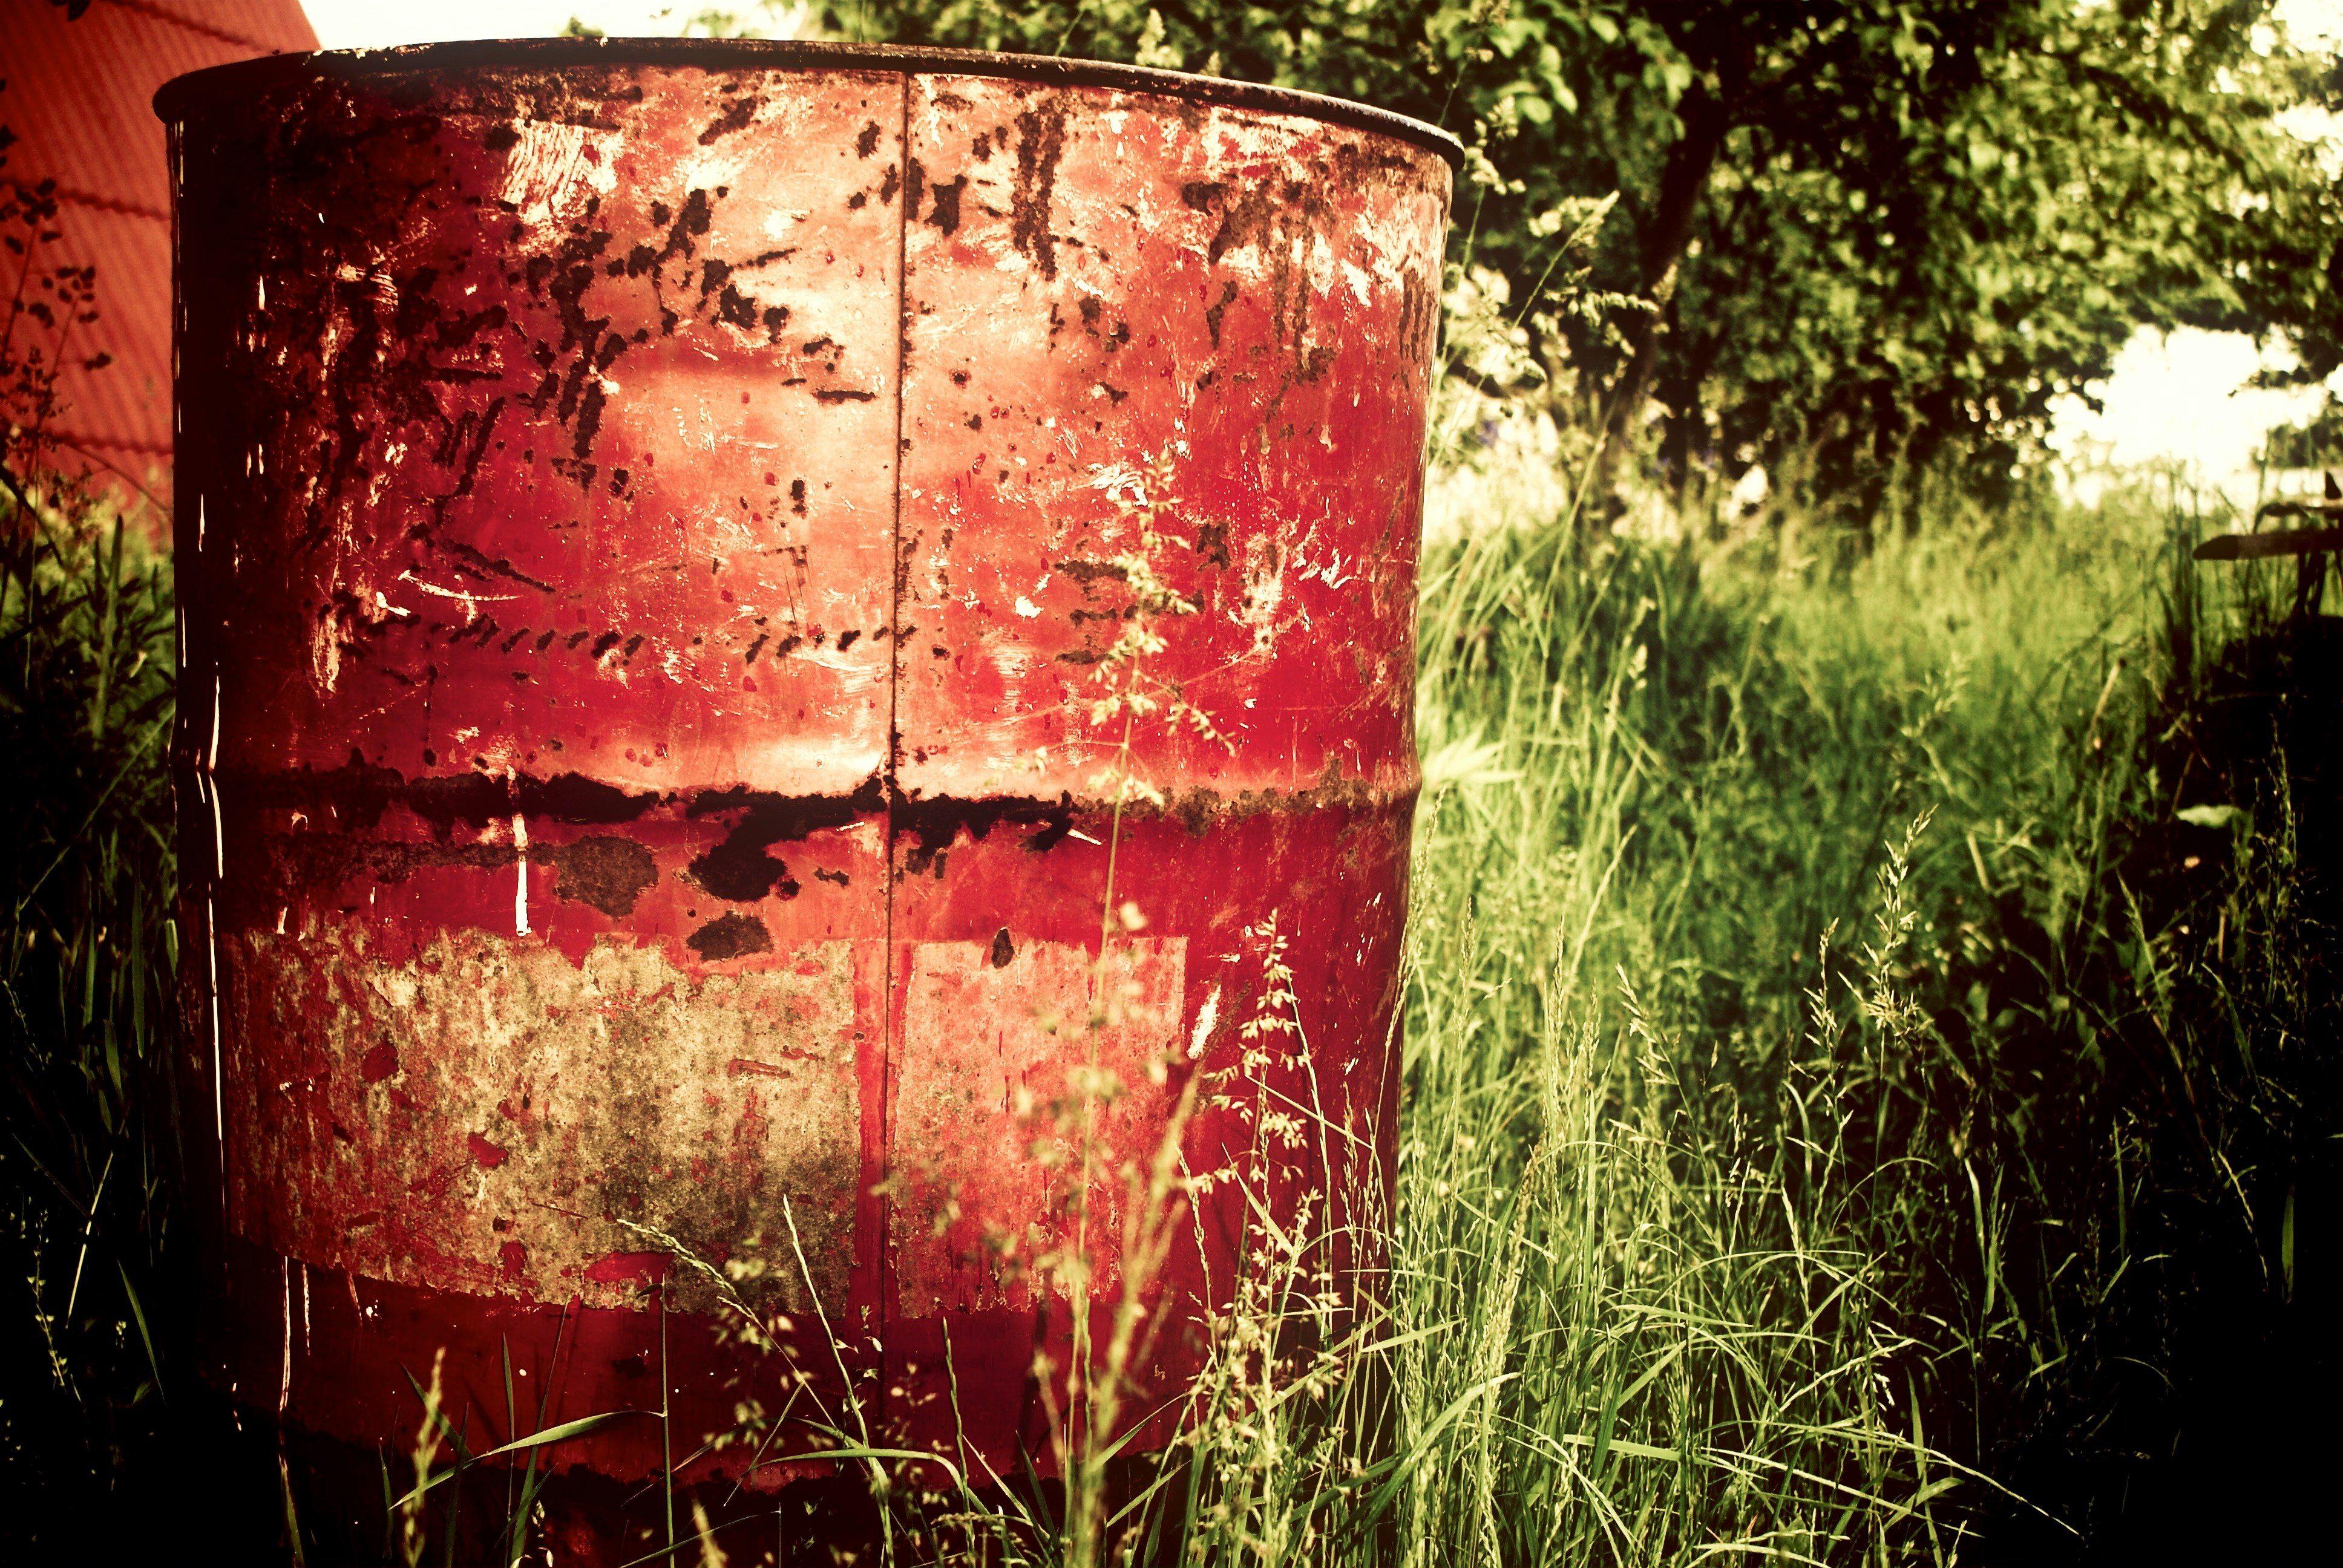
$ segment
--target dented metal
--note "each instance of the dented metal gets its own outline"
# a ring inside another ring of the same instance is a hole
[[[206,1108],[220,1194],[219,1376],[310,1432],[370,1448],[412,1432],[412,1399],[395,1373],[444,1350],[458,1394],[489,1412],[506,1350],[560,1385],[546,1420],[670,1402],[684,1448],[798,1386],[859,1397],[890,1442],[969,1443],[1003,1471],[1044,1446],[1034,1349],[1065,1342],[1069,1310],[1033,1260],[1071,1233],[1064,1099],[1093,1059],[1129,1087],[1098,1119],[1100,1171],[1153,1148],[1183,1074],[1203,1070],[1320,1107],[1326,1136],[1264,1154],[1259,1128],[1225,1104],[1186,1128],[1182,1155],[1373,1228],[1389,1180],[1398,963],[1413,791],[1413,643],[1422,449],[1453,143],[1374,110],[1119,67],[835,46],[568,43],[282,58],[184,79],[161,94],[179,189],[179,570],[186,616],[179,740],[192,1103]],[[1243,1200],[1223,1183],[1155,1279],[1143,1443],[1163,1441],[1245,1241]],[[1212,723],[1100,726],[1092,707],[1134,618],[1139,497],[1162,532],[1147,568],[1194,613],[1159,617],[1147,669]],[[722,1289],[789,1318],[798,1342],[763,1357],[670,1321],[668,1388],[642,1383],[663,1312],[719,1320]],[[657,1473],[659,1432],[618,1423],[564,1452],[611,1478]],[[1293,972],[1291,1029],[1246,1069],[1243,1023],[1262,1016],[1273,926]],[[1119,1294],[1121,1186],[1091,1188],[1092,1312]],[[690,1473],[783,1480],[788,1442],[702,1454]],[[1109,860],[1142,930],[1100,948]],[[1161,795],[1114,813],[1101,793],[1121,776]]]

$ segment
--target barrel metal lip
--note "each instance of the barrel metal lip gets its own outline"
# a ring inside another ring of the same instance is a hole
[[[618,64],[709,68],[870,70],[992,76],[1062,86],[1091,86],[1178,97],[1257,111],[1297,116],[1403,139],[1438,154],[1454,168],[1462,168],[1464,150],[1457,137],[1438,126],[1371,105],[1292,89],[1109,62],[933,47],[801,40],[565,37],[469,41],[266,56],[198,70],[169,80],[153,96],[154,112],[166,122],[186,119],[224,101],[240,100],[277,85],[306,79],[358,81],[498,66],[553,67]]]

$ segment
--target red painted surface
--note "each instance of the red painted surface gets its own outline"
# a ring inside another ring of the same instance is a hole
[[[1449,176],[1435,134],[1353,108],[1121,69],[807,45],[447,48],[220,73],[163,95],[181,171],[179,569],[186,613],[180,742],[195,1096],[219,1143],[220,1378],[307,1431],[363,1445],[406,1442],[416,1415],[403,1376],[445,1347],[454,1396],[502,1439],[505,1345],[557,1389],[545,1420],[659,1405],[653,1363],[664,1304],[679,1453],[730,1423],[743,1397],[798,1417],[854,1380],[874,1437],[976,1452],[1003,1474],[1046,1442],[1035,1347],[1066,1363],[1071,1309],[1032,1261],[1070,1235],[1068,1074],[1092,1056],[1131,1088],[1099,1116],[1088,1226],[1094,1319],[1121,1294],[1122,1161],[1152,1151],[1186,1073],[1321,1108],[1325,1128],[1287,1147],[1222,1107],[1187,1126],[1183,1157],[1371,1233],[1383,1213],[1393,1135],[1394,1015],[1415,766],[1410,721],[1421,452]],[[1100,791],[1119,734],[1090,722],[1103,655],[1131,621],[1136,485],[1166,504],[1153,570],[1192,605],[1145,665],[1214,719],[1229,747],[1151,719],[1133,729],[1131,769],[1166,797],[1114,819]],[[1135,1419],[1163,1442],[1246,1240],[1234,1184],[1203,1197],[1159,1277]],[[659,1423],[643,1417],[563,1446],[561,1462],[624,1480],[658,1473]],[[1248,1075],[1242,1026],[1261,1012],[1271,921],[1287,943],[1297,1024]],[[719,1291],[677,1242],[790,1324],[778,1355],[719,1347]],[[818,1442],[789,1422],[781,1437],[697,1458],[694,1475],[735,1473]],[[1099,959],[1111,848],[1115,890],[1145,920]],[[1114,1016],[1086,1027],[1102,974]]]

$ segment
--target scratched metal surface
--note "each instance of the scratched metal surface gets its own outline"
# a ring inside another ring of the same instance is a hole
[[[1153,1148],[1169,1101],[1146,1067],[1173,1045],[1202,1071],[1232,1067],[1261,994],[1268,918],[1287,936],[1304,1051],[1281,1054],[1272,1086],[1321,1102],[1338,1133],[1263,1167],[1282,1205],[1313,1191],[1362,1222],[1383,1202],[1393,1126],[1396,978],[1415,772],[1411,716],[1421,453],[1450,171],[1432,143],[1158,77],[1031,80],[985,65],[840,50],[612,61],[585,47],[277,64],[238,89],[164,94],[178,187],[180,578],[186,608],[179,773],[189,930],[190,1086],[221,1191],[217,1375],[306,1430],[368,1446],[412,1432],[404,1378],[444,1345],[459,1398],[501,1412],[502,1347],[560,1388],[546,1421],[659,1402],[652,1356],[665,1282],[677,1429],[725,1427],[744,1391],[780,1407],[787,1366],[714,1343],[715,1287],[665,1249],[768,1264],[740,1288],[793,1321],[815,1392],[838,1398],[826,1317],[882,1432],[910,1442],[967,1438],[1005,1471],[1041,1441],[1033,1348],[1065,1341],[1069,1314],[1030,1268],[1068,1223],[1043,1105],[1065,1094],[1093,983],[1108,850],[1092,679],[1132,600],[1112,562],[1134,525],[1111,491],[1141,473],[1172,501],[1163,578],[1195,604],[1156,661],[1236,744],[1142,725],[1136,765],[1170,799],[1124,816],[1115,883],[1148,920],[1107,967],[1123,1007],[1096,1048],[1136,1089],[1101,1124],[1113,1160]],[[1224,1188],[1150,1288],[1160,1323],[1141,1381],[1168,1399],[1199,1364],[1198,1316],[1225,1291],[1242,1215]],[[656,1423],[603,1428],[575,1456],[615,1478],[658,1472]],[[1092,1190],[1097,1303],[1119,1292],[1120,1184]],[[1242,1120],[1217,1112],[1187,1134],[1192,1168],[1222,1167],[1254,1146]],[[745,1446],[702,1457],[694,1473],[737,1473]]]

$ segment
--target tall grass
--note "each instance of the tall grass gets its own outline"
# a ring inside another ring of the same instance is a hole
[[[10,784],[5,846],[6,907],[0,914],[0,1169],[7,1283],[8,1382],[0,1419],[11,1510],[37,1540],[64,1539],[79,1510],[102,1506],[128,1452],[151,1433],[166,1395],[169,1338],[185,1317],[162,1275],[172,1118],[167,1052],[175,1033],[172,826],[164,758],[172,714],[172,605],[168,568],[142,546],[138,531],[9,503],[0,516],[0,729]]]
[[[2086,513],[2045,499],[1998,518],[1944,514],[1867,540],[1789,528],[1670,545],[1584,536],[1557,525],[1484,528],[1430,551],[1423,589],[1419,727],[1425,759],[1408,957],[1403,1133],[1388,1277],[1363,1315],[1325,1289],[1323,1216],[1260,1221],[1253,1257],[1169,1466],[1102,1501],[1096,1553],[1200,1563],[1983,1562],[2155,1556],[2204,1522],[2232,1544],[2281,1526],[2316,1477],[2291,1422],[2331,1386],[2339,1052],[2326,946],[2335,651],[2323,621],[2292,617],[2292,572],[2194,567],[2186,553],[2205,519],[2171,492],[2136,487]],[[5,1403],[14,1526],[75,1520],[154,1483],[126,1458],[194,1429],[163,1412],[203,1397],[166,1306],[168,1091],[169,842],[159,739],[168,716],[167,575],[109,533],[14,533],[0,614],[18,804],[8,940],[6,1236],[17,1298]],[[1021,1490],[924,1493],[892,1480],[897,1560],[1065,1561],[1061,1513]],[[239,1539],[276,1538],[274,1455],[251,1450]]]
[[[1420,729],[1427,775],[1415,869],[1397,1241],[1387,1318],[1357,1332],[1316,1403],[1266,1395],[1196,1445],[1224,1501],[1191,1560],[1684,1563],[1748,1557],[1838,1563],[2157,1558],[2192,1533],[2237,1543],[2305,1520],[2282,1496],[2293,1415],[2279,1391],[2325,1376],[2303,1297],[2298,1209],[2332,1199],[2338,1053],[2316,867],[2299,853],[2303,738],[2316,732],[2323,628],[2285,618],[2289,584],[2188,562],[2202,518],[2187,498],[2139,487],[2087,513],[2042,499],[2021,516],[1943,517],[1871,540],[1774,533],[1732,548],[1584,541],[1564,528],[1483,530],[1434,554],[1423,586]],[[2262,1484],[2243,1493],[2197,1423],[2247,1414]]]
[[[2237,1538],[2210,1473],[2171,1474],[2176,1403],[2213,1373],[2205,1351],[2169,1332],[2215,1290],[2247,1342],[2288,1313],[2273,1221],[2335,1121],[2333,1014],[2293,843],[2286,759],[2247,734],[2181,754],[2219,689],[2222,659],[2306,632],[2277,627],[2273,585],[2188,564],[2197,518],[2137,490],[2099,510],[1943,522],[1873,540],[1771,538],[1736,557],[1696,545],[1587,548],[1558,532],[1478,534],[1447,550],[1424,587],[1421,729],[1428,776],[1416,871],[1394,1365],[1408,1489],[1397,1533],[1408,1560],[1691,1562],[1718,1555],[1881,1563],[2153,1549],[2191,1496]],[[2306,1370],[2248,1350],[2224,1369],[2271,1385]]]

